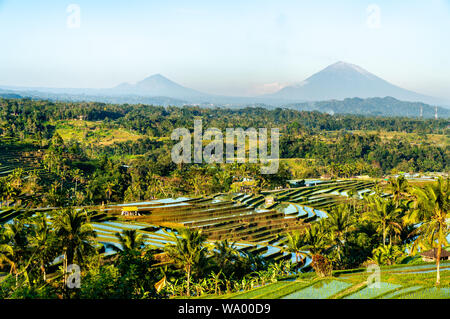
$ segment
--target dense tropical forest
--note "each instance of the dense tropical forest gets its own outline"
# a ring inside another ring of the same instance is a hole
[[[447,108],[442,108],[440,107],[436,110],[433,106],[418,102],[404,102],[388,96],[383,98],[379,97],[369,98],[364,99],[355,97],[356,98],[346,98],[342,100],[334,100],[314,102],[295,103],[295,104],[288,105],[288,107],[301,110],[309,111],[318,110],[316,111],[344,114],[359,114],[375,116],[396,116],[419,117],[433,118],[438,112],[438,117],[449,118],[450,112]]]
[[[307,288],[318,281],[353,273],[341,290],[336,290],[332,297],[341,298],[361,291],[366,287],[359,278],[367,265],[375,264],[392,273],[390,283],[398,285],[397,290],[410,289],[405,283],[407,272],[401,275],[389,269],[398,265],[423,265],[419,253],[436,247],[438,271],[417,276],[418,291],[440,287],[450,287],[449,264],[443,262],[441,275],[439,260],[448,250],[450,185],[448,175],[450,167],[449,120],[371,117],[278,109],[249,108],[237,109],[90,103],[68,103],[26,99],[0,99],[0,298],[126,298],[225,297],[254,296],[283,297]],[[202,119],[204,127],[280,128],[280,166],[277,174],[262,175],[257,164],[242,163],[206,164],[174,164],[171,158],[172,141],[170,135],[175,128],[184,127],[192,131],[194,119]],[[69,269],[73,263],[81,268],[81,286],[75,289],[68,288],[71,277]],[[423,175],[423,179],[409,181],[402,176],[406,173]],[[439,290],[429,293],[445,297],[448,292]],[[318,184],[306,184],[305,179],[321,180]],[[296,278],[295,285],[282,280],[287,278]],[[260,290],[272,287],[267,296]],[[157,199],[175,199],[166,203]],[[268,196],[273,203],[266,206]]]
[[[263,186],[284,186],[287,179],[326,176],[335,178],[362,175],[376,177],[399,172],[448,172],[450,153],[448,142],[449,124],[448,120],[425,120],[405,118],[379,118],[355,116],[333,116],[316,112],[301,112],[285,109],[268,110],[260,108],[247,108],[242,110],[163,107],[140,105],[110,105],[99,103],[58,103],[20,99],[2,99],[0,103],[0,133],[2,137],[0,147],[4,158],[23,157],[21,170],[17,170],[6,179],[22,179],[24,170],[35,170],[26,183],[36,183],[47,191],[41,200],[48,205],[56,205],[76,188],[76,196],[70,196],[76,204],[91,204],[109,201],[128,201],[151,197],[170,197],[189,193],[203,194],[229,191],[233,181],[248,177],[254,178]],[[256,128],[261,127],[279,127],[281,131],[280,150],[282,164],[278,176],[261,176],[253,165],[226,165],[226,170],[215,165],[185,165],[181,167],[174,165],[170,157],[170,150],[174,143],[170,138],[170,134],[175,128],[184,127],[192,129],[194,118],[202,118],[204,127],[216,127],[223,130],[228,127]],[[4,168],[0,170],[8,172],[7,162],[2,161]],[[18,192],[12,188],[2,187],[3,191]],[[40,164],[34,165],[33,160]]]

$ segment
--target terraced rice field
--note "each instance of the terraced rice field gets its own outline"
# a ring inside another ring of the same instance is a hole
[[[289,281],[285,280],[283,281],[278,281],[274,283],[270,283],[265,285],[261,287],[256,288],[249,291],[235,293],[231,294],[207,296],[199,297],[202,298],[234,299],[276,299],[288,295],[305,287],[311,284],[308,280],[301,280]]]
[[[344,281],[334,280],[322,280],[320,281],[300,290],[286,296],[281,299],[326,299],[331,296],[351,286],[352,285]]]
[[[0,176],[4,176],[7,175],[17,168],[21,168],[25,171],[29,170],[34,169],[38,166],[39,162],[40,155],[39,150],[36,145],[32,144],[25,143],[13,138],[0,137]]]
[[[35,143],[21,141],[15,138],[0,137],[0,177],[6,176],[11,173],[16,169],[21,169],[24,177],[29,176],[32,171],[37,176],[45,188],[49,188],[52,183],[57,180],[57,176],[46,169],[43,164],[43,157],[44,153],[40,147],[40,146]],[[9,206],[13,205],[20,206],[20,200],[26,199],[32,199],[32,197],[41,195],[22,195],[17,202],[8,203]],[[70,181],[66,181],[64,184],[66,188],[71,188],[74,186],[74,182]]]
[[[441,288],[434,287],[430,288],[425,288],[418,290],[399,296],[398,299],[450,299],[450,288]]]
[[[105,254],[111,253],[114,247],[120,244],[115,234],[126,229],[136,229],[144,238],[145,243],[159,249],[171,241],[176,228],[181,226],[200,230],[207,235],[209,241],[222,240],[227,239],[237,244],[238,249],[258,254],[269,260],[296,259],[292,254],[283,251],[284,234],[293,230],[300,229],[319,218],[326,218],[328,210],[334,206],[349,200],[347,194],[351,191],[361,193],[371,191],[373,183],[369,181],[346,180],[325,182],[311,186],[262,192],[261,194],[247,194],[219,195],[203,198],[178,198],[86,208],[96,212],[90,218],[98,237],[99,242],[105,246]],[[389,276],[420,274],[415,276],[433,276],[434,264],[389,267],[382,270],[388,280],[382,281],[379,289],[366,287],[364,274],[343,274],[335,279],[319,280],[307,277],[293,281],[278,281],[244,292],[235,293],[230,295],[210,296],[216,298],[262,299],[269,298],[302,299],[346,298],[344,299],[393,298],[450,298],[450,288],[423,287],[419,279],[415,282],[393,282]],[[10,222],[13,218],[27,211],[19,208],[0,208],[0,223]],[[441,268],[443,279],[449,272],[450,264],[442,263]],[[264,207],[267,195],[274,199],[272,206]],[[35,209],[44,211],[48,209]]]
[[[182,198],[113,205],[102,208],[103,212],[118,219],[116,223],[100,224],[95,225],[100,240],[106,244],[118,245],[115,233],[128,228],[137,228],[139,233],[143,234],[147,244],[160,247],[170,239],[167,234],[172,228],[183,227],[201,230],[211,241],[227,239],[236,243],[240,249],[258,253],[265,258],[273,260],[294,259],[291,254],[283,252],[283,235],[292,231],[302,229],[307,224],[319,218],[326,217],[326,210],[340,203],[348,200],[345,193],[351,190],[359,191],[370,189],[372,182],[350,181],[335,181],[313,186],[287,189],[251,194],[218,195],[205,198]],[[274,197],[274,203],[269,207],[265,207],[266,196]]]
[[[411,286],[409,287],[402,287],[398,289],[395,289],[395,290],[381,296],[378,298],[385,299],[394,299],[404,294],[408,294],[415,291],[424,289],[420,286]]]
[[[275,299],[279,298],[284,299],[326,299],[335,298],[334,296],[345,293],[353,287],[358,286],[342,280],[326,279],[328,280],[321,280],[308,284],[304,282],[288,282],[284,281],[278,282],[261,287],[249,291],[231,295],[216,296],[217,298],[234,299]],[[418,286],[404,286],[384,282],[380,282],[380,288],[375,287],[371,288],[364,285],[362,289],[358,289],[342,298],[345,299],[417,299],[423,298],[434,299],[450,299],[450,288],[446,287],[440,288],[433,287],[429,288]]]
[[[376,284],[369,286],[367,286],[351,295],[344,297],[344,299],[370,299],[375,298],[379,296],[388,292],[390,292],[401,287],[400,285],[396,285],[384,282],[379,282],[377,287]]]
[[[249,292],[245,292],[234,294],[231,296],[224,297],[230,299],[259,299],[263,297],[266,293],[275,291],[278,289],[283,288],[288,284],[285,282],[279,281],[281,282],[278,282],[266,285],[267,286],[260,287]]]
[[[235,243],[239,249],[259,254],[269,260],[295,259],[292,254],[284,252],[284,235],[289,232],[302,229],[309,223],[327,216],[327,210],[340,203],[348,201],[347,192],[369,190],[373,186],[373,182],[351,180],[322,182],[318,185],[269,191],[258,194],[238,194],[226,195],[218,194],[214,196],[202,198],[182,198],[158,200],[87,208],[98,212],[96,218],[92,220],[100,242],[105,244],[107,254],[113,246],[120,245],[114,233],[127,229],[137,229],[144,237],[146,244],[161,248],[171,240],[170,232],[179,227],[184,227],[201,230],[210,241],[223,240],[227,239]],[[0,212],[0,223],[5,223],[23,212],[19,210],[12,211],[5,209]],[[267,195],[275,199],[270,207],[265,207]]]
[[[301,275],[297,280],[291,281],[280,281],[245,292],[236,293],[231,295],[216,296],[217,298],[248,299],[276,299],[280,298],[285,299],[410,299],[423,298],[450,299],[450,288],[448,285],[449,273],[441,273],[441,280],[443,287],[439,288],[429,286],[434,285],[435,275],[427,273],[427,267],[433,266],[431,264],[423,265],[388,267],[382,267],[382,279],[378,286],[367,286],[368,275],[363,269],[350,274],[333,278],[319,279],[306,273]],[[420,271],[420,275],[408,276],[408,270]],[[446,262],[442,264],[445,267],[450,264]],[[414,284],[411,278],[415,278]],[[400,272],[399,269],[406,269]]]

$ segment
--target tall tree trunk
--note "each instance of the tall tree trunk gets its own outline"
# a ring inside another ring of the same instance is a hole
[[[68,268],[67,259],[67,252],[64,252],[64,260],[63,265],[64,273],[63,280],[64,290],[66,286],[67,281],[66,283],[67,277],[67,266]]]
[[[41,269],[43,273],[43,279],[45,283],[46,281],[46,271],[45,267],[44,262],[41,262]]]
[[[436,281],[436,285],[440,285],[440,263],[441,251],[442,247],[439,243],[437,254],[437,258],[436,260],[437,270]]]
[[[191,268],[190,263],[187,267],[187,296],[190,296],[190,276]]]

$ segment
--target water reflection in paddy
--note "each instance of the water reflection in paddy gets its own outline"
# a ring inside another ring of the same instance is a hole
[[[107,238],[115,239],[114,233],[120,232],[124,229],[132,229],[141,230],[150,227],[155,227],[155,230],[151,230],[142,233],[146,244],[161,248],[171,240],[167,236],[167,232],[171,230],[144,223],[131,223],[127,221],[122,222],[118,221],[106,221],[108,222],[97,223],[93,224],[105,243],[106,253],[112,253],[114,250],[108,245],[121,246],[117,243],[108,242]],[[298,216],[311,217],[315,215],[319,218],[326,218],[327,214],[320,210],[294,203],[279,206],[278,210],[283,211],[287,218],[300,217]],[[182,197],[174,199],[171,198],[147,201],[128,203],[115,206],[138,206],[141,208],[148,204],[148,208],[167,207],[173,207],[186,205],[190,205],[189,202],[184,202],[190,198]],[[250,246],[255,247],[256,250],[264,248],[261,254],[262,257],[268,257],[280,252],[281,248],[272,244],[266,244],[256,245],[258,244],[237,243],[236,248],[241,249]],[[267,209],[254,209],[253,213],[267,212]],[[212,217],[207,219],[213,224],[215,220],[220,219],[220,217]],[[309,265],[311,261],[310,257],[305,257],[305,265]],[[289,254],[292,262],[296,261],[295,254]],[[246,195],[240,201],[244,201],[252,196]],[[223,201],[217,198],[213,200],[215,203]],[[235,215],[244,215],[249,214],[240,212]],[[168,204],[159,206],[156,204]]]

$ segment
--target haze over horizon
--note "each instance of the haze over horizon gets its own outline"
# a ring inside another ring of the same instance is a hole
[[[74,13],[74,8],[68,8],[72,1],[13,2],[0,0],[0,38],[5,44],[0,52],[0,86],[54,87],[67,88],[110,88],[125,82],[136,83],[153,74],[160,74],[182,85],[205,93],[235,96],[250,96],[275,92],[286,86],[299,83],[325,67],[339,61],[355,64],[396,85],[422,94],[450,99],[450,45],[447,40],[450,29],[450,1],[443,0],[396,3],[385,1],[362,1],[356,5],[348,1],[337,3],[322,0],[320,4],[303,1],[259,1],[216,3],[205,1],[194,1],[187,4],[180,1],[157,2],[153,1],[79,1],[74,2],[80,10],[80,27],[69,27],[68,20]]]

